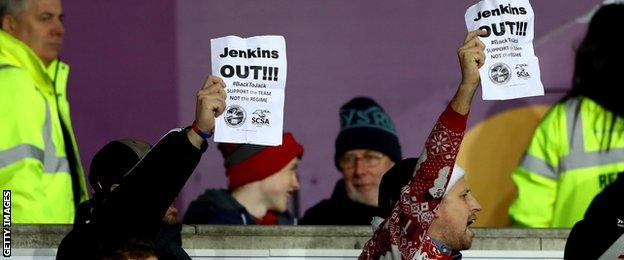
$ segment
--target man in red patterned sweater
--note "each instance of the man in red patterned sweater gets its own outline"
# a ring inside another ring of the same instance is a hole
[[[386,219],[379,224],[373,236],[366,244],[359,259],[461,259],[459,251],[470,248],[474,234],[468,227],[477,219],[475,213],[481,210],[481,206],[471,194],[461,169],[456,169],[455,163],[464,133],[472,99],[480,82],[479,69],[485,61],[484,46],[478,37],[486,33],[478,30],[467,33],[464,45],[457,49],[462,73],[462,80],[453,98],[436,123],[425,143],[425,147],[413,169],[409,183],[402,188],[398,199]]]

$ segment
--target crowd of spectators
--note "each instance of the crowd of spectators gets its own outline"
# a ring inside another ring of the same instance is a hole
[[[13,191],[13,222],[18,223],[74,224],[58,248],[57,259],[191,259],[182,247],[181,224],[287,225],[373,225],[375,232],[362,251],[361,259],[461,259],[461,251],[470,248],[475,234],[470,228],[482,207],[471,193],[466,178],[470,175],[455,163],[463,137],[473,97],[480,83],[479,69],[486,59],[480,30],[469,32],[457,52],[461,71],[461,82],[448,105],[435,122],[418,158],[404,159],[396,129],[390,115],[371,97],[354,97],[339,109],[340,131],[335,140],[334,164],[341,175],[330,197],[307,209],[300,222],[288,208],[289,200],[300,186],[296,171],[305,146],[296,140],[293,133],[284,133],[279,146],[224,143],[214,144],[223,156],[224,169],[199,169],[199,172],[225,172],[228,182],[227,189],[208,189],[191,203],[183,218],[178,216],[174,201],[195,169],[213,134],[215,123],[226,107],[226,86],[222,79],[211,75],[197,92],[195,120],[185,127],[172,130],[153,146],[137,139],[118,139],[108,143],[93,157],[87,176],[83,171],[73,132],[65,90],[69,67],[59,59],[65,30],[61,0],[0,0],[0,188]],[[508,211],[514,225],[529,227],[558,227],[573,228],[565,249],[565,259],[586,259],[622,257],[624,249],[624,214],[617,203],[622,198],[624,162],[624,106],[619,97],[620,72],[624,70],[624,50],[612,36],[624,34],[624,4],[606,4],[594,14],[585,37],[576,51],[574,76],[570,92],[552,107],[536,130],[523,158],[511,175],[518,189],[518,195]],[[86,187],[86,175],[94,192],[90,200]]]

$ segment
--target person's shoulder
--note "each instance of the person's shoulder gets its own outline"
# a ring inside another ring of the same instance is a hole
[[[329,199],[326,199],[319,202],[305,211],[304,215],[301,219],[300,223],[303,225],[319,225],[326,224],[330,218],[336,214],[336,203]]]
[[[238,220],[243,209],[226,190],[218,189],[207,189],[204,193],[191,202],[184,216],[183,223],[190,224],[222,224],[227,222],[219,219],[228,219],[235,218]]]
[[[221,190],[213,189],[207,189],[200,195],[191,202],[189,206],[189,211],[192,210],[197,207],[206,207],[211,205],[215,203],[213,202],[216,197],[220,196]]]
[[[184,215],[183,219],[183,223],[188,224],[204,224],[214,213],[214,209],[211,201],[203,199],[202,195],[190,203]]]
[[[345,189],[344,180],[340,179],[336,184],[330,198],[321,200],[321,201],[311,207],[305,212],[304,217],[309,214],[314,214],[312,215],[321,214],[327,214],[327,212],[333,212],[346,209],[344,206],[349,206],[346,204],[350,204],[351,200],[347,197]]]
[[[21,68],[7,65],[9,67],[0,68],[0,117],[4,117],[7,115],[17,115],[30,118],[39,114],[44,105],[44,102],[38,102],[43,96],[37,90],[35,82],[28,72]],[[5,66],[1,63],[0,61],[0,66]]]
[[[542,121],[552,120],[554,118],[558,118],[564,115],[566,111],[566,107],[569,106],[577,100],[574,98],[570,98],[575,100],[566,100],[560,101],[552,105],[548,110],[544,116]]]
[[[320,202],[306,211],[303,218],[300,221],[302,225],[369,225],[372,217],[378,214],[378,208],[348,200],[333,200],[324,200]]]
[[[327,209],[335,208],[337,203],[334,201],[330,199],[325,199],[310,207],[307,211],[306,209],[306,214],[309,212],[316,212],[323,211]]]
[[[202,194],[197,197],[194,201],[200,204],[212,204],[216,202],[217,201],[229,198],[231,198],[231,196],[228,192],[227,190],[221,189],[206,189]]]
[[[25,70],[19,67],[8,64],[4,64],[0,63],[0,85],[2,85],[2,88],[0,88],[0,91],[15,91],[22,90],[24,89],[15,87],[24,84],[32,85],[34,81],[29,73]]]
[[[566,122],[567,118],[567,109],[575,104],[579,100],[573,97],[566,100],[559,101],[551,106],[541,119],[536,129],[538,133],[539,132],[549,133],[554,129],[565,129],[567,126]]]
[[[12,64],[6,63],[4,63],[0,61],[0,74],[4,75],[20,77],[29,78],[31,78],[30,73],[29,75],[28,71],[21,67]]]

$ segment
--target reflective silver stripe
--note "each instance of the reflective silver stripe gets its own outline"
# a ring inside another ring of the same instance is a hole
[[[580,101],[576,98],[570,98],[565,103],[566,117],[568,140],[570,140],[569,147],[569,154],[578,153],[584,153],[584,146],[582,117],[580,111]],[[578,116],[576,113],[577,109],[579,112]]]
[[[603,151],[591,152],[579,154],[571,154],[561,158],[560,164],[563,171],[567,171],[575,169],[590,167],[595,166],[599,166],[611,164],[624,162],[624,149],[612,149],[608,151]]]
[[[558,178],[558,171],[541,159],[527,153],[525,153],[520,163],[520,166],[524,167],[532,172],[549,178],[554,179]]]
[[[581,153],[583,153],[583,147],[582,124],[581,117],[575,118],[575,113],[580,104],[577,98],[570,98],[565,103],[567,137],[570,141],[569,145],[570,155],[577,151],[575,149],[580,148]],[[560,161],[558,168],[553,167],[543,160],[528,153],[525,153],[519,165],[532,172],[548,178],[556,179],[559,177],[559,173],[564,171],[566,165],[564,161]]]
[[[624,234],[623,234],[606,250],[598,260],[605,260],[618,259],[619,255],[620,257],[624,251]]]
[[[51,114],[49,106],[47,100],[44,98],[46,105],[46,115],[43,132],[44,144],[45,149],[44,152],[44,173],[70,172],[69,163],[66,157],[56,157],[56,149],[52,137],[52,131]]]
[[[245,216],[244,213],[241,213],[241,217],[243,222],[243,225],[247,225],[247,221]]]
[[[31,158],[36,159],[43,162],[44,151],[32,145],[28,144],[23,144],[0,152],[0,168],[2,168],[9,165],[27,158]]]
[[[56,149],[52,137],[52,132],[51,113],[47,101],[40,92],[45,102],[46,114],[43,131],[43,135],[45,150],[42,150],[30,144],[25,144],[0,152],[0,168],[27,158],[33,158],[42,161],[44,165],[44,173],[69,172],[69,163],[66,157],[56,157]]]
[[[43,130],[43,134],[45,150],[43,150],[31,144],[23,144],[0,152],[0,167],[4,167],[28,158],[36,159],[40,161],[44,164],[44,173],[69,172],[69,164],[66,157],[57,157],[54,143],[52,139],[51,122],[51,116],[50,109],[46,102],[46,116]]]
[[[584,147],[583,124],[583,118],[581,112],[580,114],[580,101],[576,98],[572,98],[565,102],[567,129],[568,137],[570,141],[569,146],[569,154],[560,159],[560,172],[563,172],[576,169],[597,166],[606,165],[620,162],[624,162],[624,148],[612,148],[607,151],[586,152]],[[576,115],[577,110],[579,111],[579,115]]]
[[[532,172],[546,177],[555,179],[558,178],[560,173],[576,169],[613,164],[616,163],[624,162],[624,148],[612,148],[607,151],[586,152],[584,144],[583,127],[583,118],[580,112],[577,116],[576,112],[580,110],[580,101],[576,98],[571,98],[565,102],[566,125],[569,143],[569,151],[568,155],[564,156],[560,159],[558,168],[553,167],[543,160],[527,153],[523,157],[520,163],[521,166]]]

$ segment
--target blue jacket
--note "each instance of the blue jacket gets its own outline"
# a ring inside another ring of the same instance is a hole
[[[190,205],[183,219],[183,223],[188,224],[215,224],[219,225],[223,224],[228,225],[255,225],[256,221],[242,205],[232,197],[228,191],[223,189],[208,189],[194,201]],[[278,221],[279,225],[296,225],[298,220],[288,212],[278,213]]]

